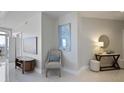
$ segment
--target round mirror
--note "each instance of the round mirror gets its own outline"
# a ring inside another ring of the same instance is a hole
[[[99,42],[103,42],[104,44],[105,45],[101,48],[107,48],[109,46],[110,40],[109,42],[109,37],[105,35],[101,35],[99,38]]]

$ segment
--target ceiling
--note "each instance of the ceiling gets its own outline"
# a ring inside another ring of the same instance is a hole
[[[25,21],[27,19],[40,12],[36,11],[11,11],[7,12],[3,11],[0,11],[0,27],[4,27],[13,28],[17,27],[20,23]],[[79,13],[81,17],[97,18],[104,19],[119,20],[123,20],[124,22],[124,12],[116,11],[81,11],[77,12]],[[73,11],[45,11],[47,12],[43,12],[43,14],[46,14],[53,17],[58,18],[59,16],[63,16],[63,15],[71,12]]]
[[[95,18],[104,19],[118,20],[124,20],[124,12],[122,11],[123,12],[117,11],[87,11],[83,12],[78,13],[83,17]]]
[[[56,18],[57,16],[57,18],[64,15],[65,14],[69,13],[69,11],[46,11],[42,13],[50,16],[54,18]]]
[[[8,12],[0,12],[0,27],[14,28],[20,24],[20,23],[25,21],[27,19],[31,17],[37,13],[37,10],[36,12],[34,11],[10,11]]]
[[[105,19],[118,20],[124,20],[124,12],[116,11],[78,11],[79,15],[82,17],[94,18]],[[69,13],[69,11],[65,11],[67,12],[63,11],[59,12],[61,11],[57,12],[59,11],[51,11],[49,12],[43,12],[46,14],[53,17],[58,17],[63,15]]]

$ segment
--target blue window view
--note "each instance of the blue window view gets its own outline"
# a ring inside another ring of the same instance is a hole
[[[65,50],[67,44],[66,43],[66,39],[62,39],[62,45]]]
[[[0,56],[5,56],[6,54],[6,36],[2,35],[0,35]]]
[[[5,43],[6,41],[5,36],[2,36],[1,34],[0,39],[0,48],[5,47]]]

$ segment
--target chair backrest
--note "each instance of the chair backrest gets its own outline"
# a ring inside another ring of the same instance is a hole
[[[55,49],[51,49],[49,52],[50,55],[53,55],[61,57],[61,50]]]
[[[51,61],[61,62],[62,53],[61,50],[55,49],[50,49],[48,53],[48,59],[47,60],[48,62]]]

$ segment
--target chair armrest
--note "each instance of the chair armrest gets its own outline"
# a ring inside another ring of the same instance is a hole
[[[59,61],[62,66],[62,59],[61,56]]]
[[[48,64],[49,60],[48,56],[45,61],[45,69],[47,64]]]

